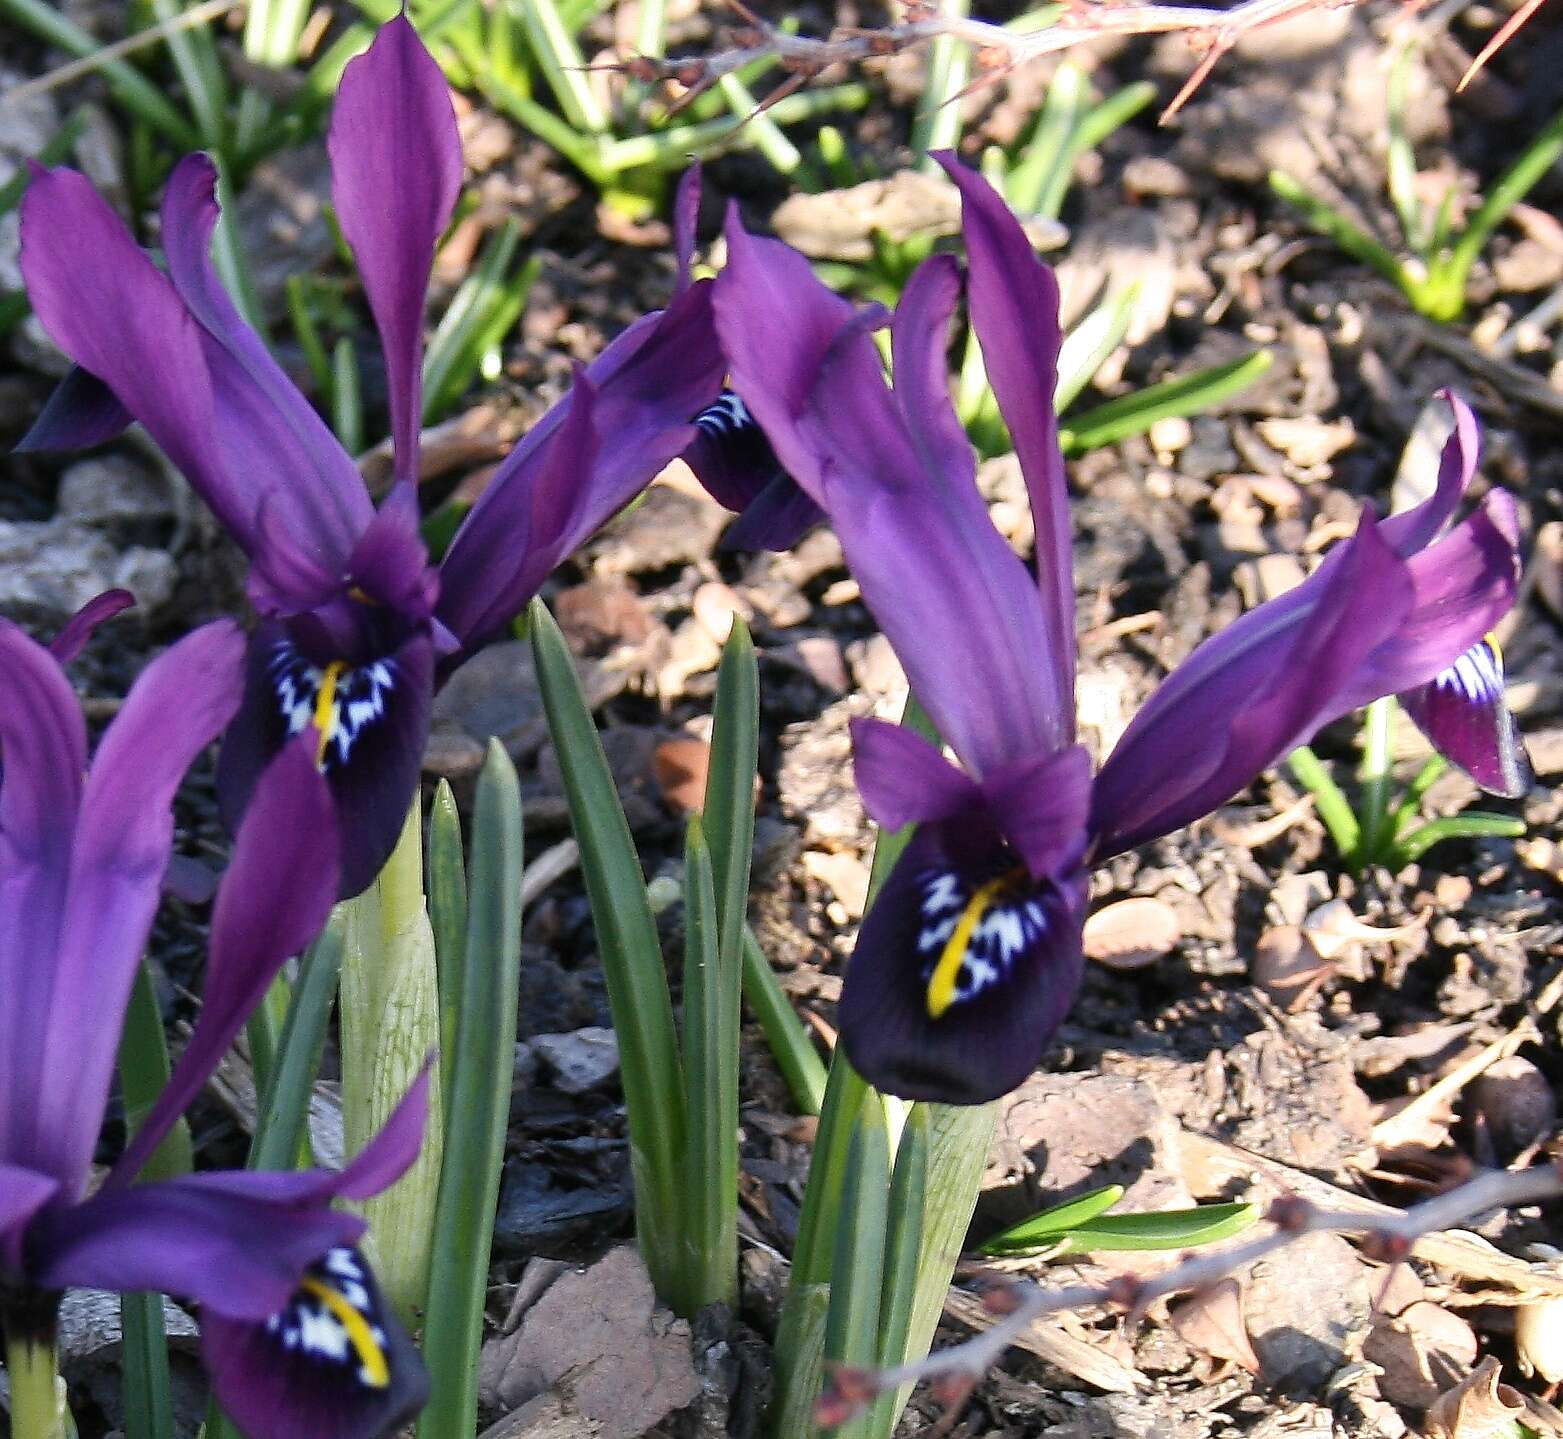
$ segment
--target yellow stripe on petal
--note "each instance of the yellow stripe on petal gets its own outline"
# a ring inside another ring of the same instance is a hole
[[[337,728],[337,714],[336,693],[340,678],[347,668],[343,661],[334,661],[325,666],[316,696],[313,719],[317,735],[315,761],[317,768],[324,769],[326,752]]]
[[[361,1365],[363,1382],[373,1388],[385,1388],[390,1382],[389,1364],[384,1349],[376,1340],[370,1324],[363,1314],[333,1287],[311,1276],[301,1279],[300,1288],[320,1301],[343,1328]]]
[[[985,914],[1011,882],[1011,876],[1007,872],[980,886],[972,895],[945,945],[928,983],[926,1003],[930,1018],[938,1020],[954,1002],[956,989],[972,937]]]

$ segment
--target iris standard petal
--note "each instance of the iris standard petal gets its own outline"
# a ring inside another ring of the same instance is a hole
[[[202,1354],[220,1406],[251,1439],[379,1439],[398,1430],[428,1399],[428,1377],[419,1352],[386,1303],[361,1251],[344,1246],[332,1249],[308,1269],[285,1307],[263,1321],[233,1320],[211,1312],[202,1318]]]
[[[41,1043],[49,1009],[55,1001],[52,965],[67,902],[72,843],[86,760],[86,729],[76,697],[57,660],[16,625],[0,620],[0,859],[0,1053],[0,1158],[32,1162],[32,1114],[43,1085],[67,1086],[73,1082],[69,1066],[48,1063]]]
[[[64,451],[91,448],[116,437],[133,423],[133,418],[105,383],[79,365],[74,365],[52,393],[36,420],[15,448],[17,452]]]
[[[904,1098],[963,1105],[986,1102],[1016,1087],[1036,1067],[1079,990],[1083,965],[1080,936],[1084,881],[1074,876],[1034,883],[980,811],[968,811],[919,828],[864,919],[838,1008],[842,1042],[854,1067],[878,1089]]]
[[[949,762],[935,745],[905,726],[864,717],[850,722],[855,783],[869,816],[887,830],[897,830],[911,823],[944,819],[958,811],[980,805],[982,794],[976,782]]]
[[[315,726],[316,758],[333,792],[341,850],[340,891],[343,898],[361,892],[373,879],[396,845],[419,774],[433,696],[433,642],[425,626],[417,628],[390,652],[356,662],[311,660],[280,622],[263,622],[250,635],[243,702],[224,738],[217,771],[219,805],[226,825],[236,831],[263,771],[289,740]]]
[[[1302,586],[1249,612],[1195,650],[1140,710],[1101,769],[1094,786],[1092,823],[1098,859],[1175,830],[1214,809],[1321,726],[1360,705],[1360,677],[1374,655],[1403,628],[1415,602],[1410,567],[1383,540],[1369,511],[1352,540],[1337,548]]]
[[[1425,685],[1398,695],[1402,707],[1435,749],[1467,773],[1485,791],[1509,798],[1522,798],[1534,785],[1535,777],[1515,719],[1505,703],[1503,663],[1497,641],[1489,636],[1478,642]]]
[[[338,841],[334,809],[327,783],[314,765],[311,738],[302,736],[288,744],[263,774],[238,830],[232,858],[218,892],[212,920],[200,1015],[196,1027],[161,1095],[116,1166],[114,1176],[123,1183],[132,1181],[169,1129],[195,1097],[288,958],[301,952],[321,931],[338,891]]]
[[[99,1131],[112,1077],[124,1009],[158,902],[173,843],[173,796],[194,759],[221,731],[237,708],[243,677],[243,635],[232,621],[219,621],[192,632],[152,662],[140,675],[99,745],[83,792],[72,845],[68,897],[50,972],[50,1003],[26,1012],[46,1071],[27,1116],[33,1127],[30,1162],[72,1186],[84,1180]]]
[[[1074,745],[1055,753],[1032,757],[986,775],[981,786],[983,803],[1008,844],[1016,851],[1034,880],[1078,869],[1087,846],[1093,776],[1090,756],[1083,746]]]
[[[1033,660],[1045,673],[1057,721],[1056,744],[1067,743],[1074,735],[1075,612],[1071,528],[1066,479],[1054,404],[1060,336],[1058,285],[1052,270],[1038,260],[1022,227],[987,180],[946,154],[935,156],[962,193],[963,235],[968,259],[968,308],[982,351],[989,382],[1008,428],[1027,486],[1035,524],[1037,573],[1045,616],[1046,638]]]
[[[1384,520],[1380,526],[1385,540],[1404,557],[1409,557],[1431,544],[1450,520],[1476,472],[1480,451],[1480,431],[1474,414],[1467,403],[1453,391],[1445,389],[1438,393],[1453,410],[1454,427],[1442,450],[1434,491],[1425,501],[1409,510]]]
[[[50,652],[61,665],[69,664],[78,657],[98,626],[135,604],[135,598],[129,591],[122,589],[111,589],[96,596],[85,604],[68,620],[49,645]]]
[[[254,560],[266,552],[256,518],[264,504],[270,523],[317,563],[336,571],[374,512],[360,473],[319,414],[278,365],[265,344],[239,315],[210,261],[211,240],[220,215],[215,193],[217,170],[207,155],[192,154],[179,161],[169,178],[162,203],[162,236],[171,282],[201,330],[220,428],[212,439],[226,454],[223,470],[239,493],[233,498],[210,495],[197,476],[190,477],[227,525],[227,508],[237,508],[246,521],[233,533]],[[141,362],[156,362],[155,354],[147,354]]]
[[[752,238],[734,220],[729,226],[729,261],[717,282],[717,323],[738,389],[792,476],[827,510],[866,601],[903,663],[914,690],[946,740],[975,775],[1051,748],[1059,726],[1051,691],[1037,679],[1044,640],[1042,605],[1027,570],[994,527],[974,482],[975,464],[969,446],[958,463],[949,443],[916,443],[884,377],[880,356],[862,318],[816,280],[802,256],[776,242]],[[902,323],[902,349],[919,354],[943,333],[949,298],[940,266],[921,281],[914,316]],[[931,470],[923,459],[936,449],[946,462]],[[930,334],[913,339],[912,324],[927,325]]]
[[[894,396],[907,431],[930,477],[946,477],[951,484],[965,484],[975,472],[972,448],[953,406],[949,390],[949,323],[961,294],[961,276],[954,256],[936,255],[918,266],[906,284],[891,320],[891,331]]]
[[[460,190],[463,162],[457,122],[444,76],[403,12],[382,26],[367,51],[347,64],[339,86],[328,137],[333,197],[342,231],[354,253],[382,341],[388,380],[397,482],[416,483],[421,397],[422,319],[436,244],[449,222]]]

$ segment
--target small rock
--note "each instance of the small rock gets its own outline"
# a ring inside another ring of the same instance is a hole
[[[1108,905],[1089,916],[1084,925],[1083,945],[1086,956],[1116,970],[1133,970],[1151,965],[1172,951],[1182,937],[1180,922],[1172,909],[1158,898],[1146,896],[1126,899]]]
[[[526,1256],[560,1247],[582,1237],[614,1232],[617,1226],[629,1218],[633,1203],[627,1172],[618,1183],[597,1182],[573,1188],[556,1185],[544,1166],[513,1160],[506,1167],[494,1226],[495,1251],[507,1257]]]
[[[104,455],[80,461],[67,468],[61,477],[56,506],[61,517],[78,524],[120,533],[173,520],[175,508],[167,486],[160,479],[133,461],[118,455]]]
[[[527,1312],[516,1332],[484,1344],[479,1373],[480,1396],[488,1407],[512,1410],[549,1393],[575,1413],[578,1428],[545,1430],[549,1433],[599,1434],[604,1439],[636,1439],[670,1414],[693,1403],[700,1393],[700,1380],[692,1362],[690,1327],[658,1306],[644,1265],[632,1245],[615,1249],[591,1268],[559,1277]]]
[[[1167,198],[1193,194],[1193,186],[1183,168],[1166,157],[1146,154],[1133,157],[1124,167],[1122,181],[1126,191],[1133,197]]]
[[[853,681],[860,690],[875,698],[898,696],[905,693],[908,687],[904,670],[890,643],[883,634],[876,634],[869,638],[851,642],[847,647],[846,654]]]
[[[1199,416],[1192,421],[1192,436],[1188,445],[1183,448],[1178,457],[1178,471],[1187,478],[1204,481],[1235,470],[1239,464],[1239,458],[1230,440],[1227,425],[1223,420],[1209,416]]]
[[[619,1051],[616,1037],[612,1029],[590,1026],[569,1033],[535,1035],[529,1042],[540,1062],[553,1072],[553,1087],[567,1094],[581,1094],[593,1089],[616,1073],[619,1066]]]
[[[727,513],[703,495],[689,495],[666,484],[656,484],[646,491],[640,502],[619,513],[582,549],[582,556],[600,577],[652,572],[709,558],[727,521]]]
[[[1297,925],[1282,925],[1265,929],[1257,942],[1250,973],[1253,983],[1277,1006],[1291,1012],[1301,1009],[1312,995],[1328,980],[1336,967],[1321,956],[1307,935]]]
[[[671,810],[685,816],[701,813],[703,808],[710,764],[711,748],[709,742],[692,736],[681,735],[663,741],[657,745],[653,760],[653,772],[661,795]]]
[[[1563,281],[1563,254],[1553,247],[1531,239],[1521,239],[1493,261],[1494,278],[1499,291],[1525,293],[1552,287]]]
[[[788,645],[768,648],[764,653],[765,658],[787,664],[808,676],[819,688],[838,695],[844,694],[849,688],[848,674],[839,642],[829,636],[816,635],[803,637]]]
[[[1464,1319],[1437,1304],[1421,1300],[1408,1306],[1398,1317],[1377,1323],[1364,1342],[1363,1357],[1383,1370],[1379,1378],[1379,1389],[1390,1402],[1410,1408],[1425,1409],[1475,1364],[1478,1348],[1475,1333]]]
[[[860,919],[864,913],[870,876],[868,867],[854,852],[827,852],[808,850],[802,857],[806,872],[825,885],[842,905],[848,917],[853,920]]]
[[[601,653],[617,645],[642,643],[650,636],[653,624],[645,603],[637,592],[623,580],[592,580],[560,591],[553,600],[553,614],[575,652],[582,653]]]
[[[693,616],[714,642],[721,644],[725,643],[731,630],[733,616],[737,614],[749,622],[753,617],[753,608],[727,584],[708,582],[697,587],[692,602]]]
[[[60,520],[46,521],[0,522],[0,611],[53,628],[101,592],[117,586],[131,589],[144,616],[162,607],[172,596],[178,573],[171,557],[164,552],[137,547],[121,550],[100,532]]]
[[[1329,423],[1311,417],[1271,417],[1258,420],[1255,427],[1265,441],[1283,454],[1293,465],[1308,471],[1329,462],[1333,457],[1353,444],[1356,438],[1355,428],[1348,418]]]
[[[1175,456],[1189,445],[1194,437],[1193,427],[1187,418],[1180,416],[1165,416],[1152,424],[1148,433],[1150,443],[1159,461],[1164,464],[1170,464]]]
[[[1551,1132],[1557,1120],[1557,1102],[1547,1077],[1530,1061],[1518,1056],[1510,1056],[1493,1064],[1472,1083],[1467,1098],[1471,1111],[1481,1118],[1501,1161],[1506,1163],[1522,1151]]]
[[[1297,1390],[1315,1391],[1349,1360],[1366,1328],[1371,1309],[1370,1289],[1363,1264],[1349,1244],[1337,1234],[1322,1232],[1305,1235],[1289,1246],[1257,1261],[1249,1273],[1246,1306],[1248,1329],[1265,1374],[1271,1381]]]

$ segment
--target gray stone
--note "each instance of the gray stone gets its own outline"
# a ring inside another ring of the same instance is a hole
[[[119,585],[132,591],[143,613],[153,612],[171,599],[177,575],[173,560],[164,552],[135,547],[121,551],[98,531],[60,520],[44,522],[0,522],[0,612],[45,624],[58,624],[101,592]]]
[[[539,1060],[551,1071],[553,1087],[569,1094],[585,1093],[610,1078],[619,1069],[619,1051],[616,1036],[611,1029],[589,1026],[570,1033],[535,1035],[530,1043]]]
[[[87,458],[71,465],[61,476],[57,500],[58,517],[70,522],[116,532],[141,526],[166,522],[174,518],[174,502],[168,486],[157,476],[133,461],[116,453]]]
[[[1268,1379],[1297,1391],[1315,1391],[1358,1353],[1368,1328],[1372,1305],[1370,1287],[1364,1266],[1351,1246],[1337,1234],[1322,1232],[1309,1235],[1255,1263],[1247,1278],[1245,1312],[1250,1337]]]

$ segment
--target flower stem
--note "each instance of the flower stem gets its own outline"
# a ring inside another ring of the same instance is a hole
[[[1287,762],[1292,774],[1315,798],[1318,812],[1343,860],[1353,863],[1360,836],[1360,827],[1345,795],[1309,746],[1298,746],[1288,757]]]
[[[46,1334],[41,1335],[29,1324],[13,1337],[13,1330],[8,1325],[5,1351],[10,1393],[10,1432],[14,1439],[66,1439],[69,1422],[62,1386],[57,1379],[57,1349],[51,1315]]]
[[[1379,861],[1384,855],[1390,836],[1385,832],[1388,817],[1392,761],[1391,737],[1395,702],[1391,695],[1372,702],[1367,708],[1364,738],[1364,754],[1359,776],[1362,788],[1360,835],[1356,863],[1359,868]]]

